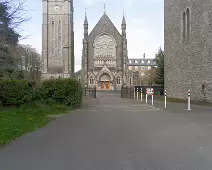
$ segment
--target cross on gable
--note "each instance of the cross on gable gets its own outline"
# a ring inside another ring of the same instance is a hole
[[[104,0],[104,14],[106,14],[106,0]]]

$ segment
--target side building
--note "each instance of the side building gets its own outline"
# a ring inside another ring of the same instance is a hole
[[[185,99],[187,98],[187,91],[191,89],[191,98],[194,100],[200,101],[202,100],[212,102],[212,0],[165,0],[165,69],[165,88],[167,91],[167,95],[170,97]]]
[[[137,59],[130,58],[129,61],[129,69],[130,81],[130,85],[138,85],[147,86],[151,86],[155,85],[154,80],[155,77],[157,64],[156,65],[155,59],[149,58],[145,58],[145,53],[143,57],[144,58],[135,58]]]

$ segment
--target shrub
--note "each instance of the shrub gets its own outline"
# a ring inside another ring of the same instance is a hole
[[[55,102],[56,103],[63,103],[74,108],[80,107],[82,103],[82,90],[81,85],[77,80],[73,79],[52,79],[50,80],[44,81],[38,89],[38,93],[37,96],[39,99],[45,101],[43,102],[51,103]]]
[[[0,83],[0,100],[3,106],[14,105],[19,106],[25,103],[29,102],[33,100],[34,86],[35,84],[36,83],[25,80],[1,80]]]

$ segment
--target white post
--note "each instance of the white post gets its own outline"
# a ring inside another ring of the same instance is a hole
[[[166,90],[165,91],[165,108],[167,108],[167,101]]]
[[[152,90],[152,107],[154,104],[154,90]]]
[[[139,96],[138,87],[137,90],[137,100],[139,100]]]
[[[147,97],[148,94],[148,91],[146,89],[146,105],[148,103],[147,99],[148,95]]]
[[[134,101],[135,99],[135,86],[134,88]]]
[[[142,87],[141,89],[141,103],[143,99],[142,92]]]
[[[190,90],[188,90],[188,109],[190,112],[191,108],[191,101],[190,94]]]

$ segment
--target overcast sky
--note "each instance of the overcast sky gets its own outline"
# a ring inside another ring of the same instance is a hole
[[[106,13],[117,28],[121,33],[121,23],[123,15],[123,10],[124,8],[127,25],[127,34],[128,44],[129,58],[141,58],[145,52],[147,58],[154,58],[157,52],[159,47],[165,48],[164,47],[164,0],[76,0],[74,2],[74,15],[75,49],[75,71],[78,71],[81,67],[82,40],[83,38],[83,24],[84,20],[85,8],[87,8],[87,12],[89,25],[89,33],[92,30],[103,14],[104,10],[104,1],[105,1],[106,5]],[[25,23],[22,27],[23,31],[20,34],[29,36],[27,39],[19,41],[21,42],[19,43],[28,44],[37,49],[39,53],[41,53],[42,47],[42,0],[27,0],[25,5],[25,9],[27,10],[26,16],[31,18],[29,22]]]

